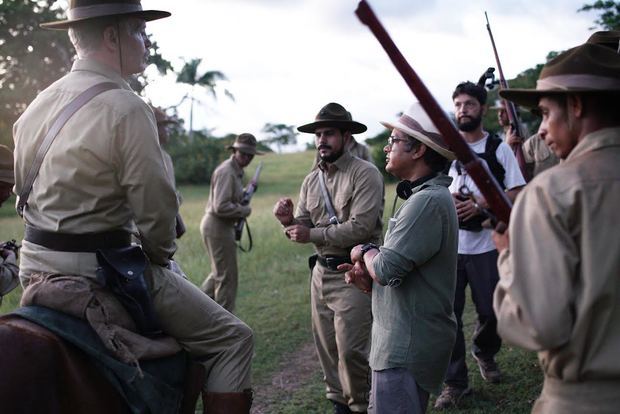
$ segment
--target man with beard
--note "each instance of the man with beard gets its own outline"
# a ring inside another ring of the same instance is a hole
[[[457,337],[446,376],[444,389],[435,404],[435,408],[445,408],[458,405],[462,397],[469,394],[471,390],[468,385],[468,372],[466,362],[466,347],[463,331],[462,315],[464,310],[466,285],[470,285],[477,316],[477,324],[472,340],[472,354],[479,367],[483,380],[493,383],[501,382],[501,373],[494,358],[501,346],[501,340],[497,333],[497,321],[493,309],[493,293],[499,277],[496,263],[498,254],[493,242],[491,230],[482,228],[481,224],[486,218],[482,210],[488,206],[481,193],[462,165],[457,161],[453,161],[448,174],[454,179],[450,186],[459,219],[459,238],[457,272],[457,283],[454,304],[454,309],[458,324]],[[510,147],[499,138],[483,130],[482,118],[486,110],[486,102],[487,94],[485,89],[470,82],[464,82],[457,86],[452,96],[458,128],[472,150],[477,153],[485,162],[510,199],[514,200],[519,190],[525,183],[516,159]]]
[[[293,201],[289,198],[281,198],[274,207],[274,215],[284,227],[285,235],[295,243],[313,243],[317,254],[311,257],[311,308],[313,333],[326,384],[326,396],[334,405],[335,413],[366,412],[368,404],[369,382],[368,356],[370,343],[371,315],[371,296],[344,282],[344,270],[338,270],[339,265],[350,262],[351,247],[365,243],[380,243],[382,234],[382,218],[384,198],[384,189],[381,174],[375,166],[368,162],[353,156],[345,150],[353,134],[364,132],[367,126],[352,120],[351,114],[337,103],[330,103],[320,110],[314,122],[299,127],[298,131],[315,134],[315,143],[321,160],[305,179],[302,185],[297,208],[293,215]]]

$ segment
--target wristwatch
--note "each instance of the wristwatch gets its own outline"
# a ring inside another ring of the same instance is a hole
[[[379,250],[379,246],[373,243],[367,243],[361,246],[361,255],[362,261],[365,254],[370,250],[375,249]]]

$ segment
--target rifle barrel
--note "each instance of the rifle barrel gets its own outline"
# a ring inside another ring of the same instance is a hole
[[[493,212],[499,220],[508,223],[511,209],[511,203],[493,176],[488,173],[479,159],[471,149],[446,115],[430,92],[399,50],[379,20],[365,0],[361,0],[355,12],[361,22],[368,26],[384,49],[412,92],[418,99],[426,112],[449,145],[452,151],[456,153],[459,159],[478,187],[489,204]]]

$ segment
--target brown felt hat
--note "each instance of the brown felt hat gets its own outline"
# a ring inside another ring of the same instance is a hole
[[[456,158],[454,153],[448,149],[448,146],[436,127],[419,102],[415,102],[406,112],[402,114],[398,120],[392,123],[388,122],[381,122],[382,125],[391,130],[396,129],[421,142],[448,160],[453,160]]]
[[[591,43],[586,43],[562,53],[550,61],[543,67],[535,89],[506,89],[499,92],[501,97],[529,108],[536,107],[540,98],[544,96],[573,93],[620,93],[620,54],[609,48]]]
[[[298,131],[306,133],[314,133],[317,128],[328,127],[333,127],[348,131],[354,134],[365,132],[367,128],[365,125],[352,120],[351,114],[341,105],[337,103],[329,103],[323,107],[315,117],[315,121],[298,127]]]
[[[8,147],[4,145],[0,145],[0,182],[11,184],[15,184],[14,177],[14,168],[13,153]]]
[[[616,30],[610,31],[598,31],[592,34],[587,41],[587,43],[595,44],[607,47],[612,49],[616,51],[620,51],[620,31]]]
[[[77,23],[99,18],[116,16],[131,17],[135,17],[150,21],[171,16],[170,12],[155,10],[143,10],[140,0],[70,0],[66,20],[44,23],[40,24],[41,28],[64,30]]]
[[[257,150],[257,140],[252,134],[248,133],[243,133],[237,136],[233,144],[227,147],[229,149],[236,149],[244,153],[254,155],[262,155],[265,153]]]

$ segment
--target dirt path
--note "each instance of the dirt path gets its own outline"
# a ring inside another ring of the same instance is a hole
[[[271,407],[285,396],[290,394],[307,383],[314,374],[321,369],[318,360],[313,341],[303,345],[296,351],[284,358],[279,367],[278,371],[273,374],[270,381],[268,380],[254,386],[254,400],[252,408],[252,414],[274,414],[273,409]]]

